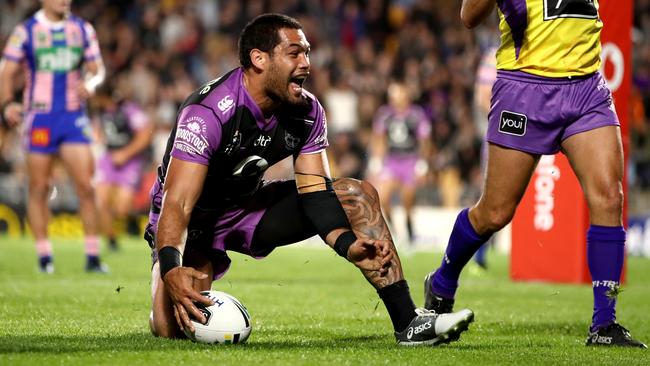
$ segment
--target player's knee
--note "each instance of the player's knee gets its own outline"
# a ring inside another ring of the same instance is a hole
[[[93,186],[92,186],[89,181],[88,183],[83,183],[76,186],[76,193],[80,201],[93,201],[94,203],[95,197],[95,192]]]
[[[597,210],[603,212],[611,213],[619,216],[623,209],[624,196],[621,184],[616,184],[606,185],[597,191],[597,194],[593,194],[591,198],[587,198],[590,200],[589,206],[594,210]]]
[[[47,197],[52,187],[47,181],[35,180],[30,180],[29,185],[29,193],[30,197],[36,198],[40,198]]]
[[[175,324],[171,324],[167,321],[161,321],[155,318],[152,312],[149,318],[149,324],[152,335],[163,338],[178,338],[180,337],[178,329]]]

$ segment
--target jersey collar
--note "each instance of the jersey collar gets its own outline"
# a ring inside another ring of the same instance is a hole
[[[68,14],[60,21],[54,22],[50,20],[45,16],[44,11],[44,10],[40,9],[35,15],[35,17],[38,22],[44,24],[50,28],[55,29],[62,29],[64,26],[65,22],[68,18]]]

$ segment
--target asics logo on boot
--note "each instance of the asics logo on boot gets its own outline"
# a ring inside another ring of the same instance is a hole
[[[612,337],[608,337],[604,336],[594,335],[592,338],[592,342],[594,343],[607,344],[611,344],[612,342]]]
[[[408,332],[406,337],[410,340],[413,335],[414,334],[418,334],[432,327],[431,320],[427,321],[427,322],[416,327],[410,327]]]

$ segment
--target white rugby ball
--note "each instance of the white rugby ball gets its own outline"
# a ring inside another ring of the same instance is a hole
[[[232,344],[242,343],[246,341],[250,334],[252,329],[251,317],[243,304],[233,296],[221,291],[210,291],[202,291],[201,294],[211,299],[215,305],[207,306],[196,303],[195,304],[204,315],[207,320],[206,324],[202,324],[194,320],[191,321],[196,331],[193,333],[185,329],[186,336],[194,341],[203,343]]]

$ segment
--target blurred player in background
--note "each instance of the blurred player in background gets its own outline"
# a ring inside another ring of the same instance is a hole
[[[626,232],[622,224],[623,192],[622,188],[623,156],[619,123],[609,89],[600,72],[600,32],[603,25],[598,15],[598,1],[562,0],[525,1],[506,0],[497,2],[500,20],[501,45],[497,53],[497,80],[494,84],[487,136],[489,147],[487,170],[483,192],[477,204],[459,214],[451,235],[441,266],[425,278],[425,307],[440,313],[451,311],[461,271],[479,247],[511,220],[541,155],[564,152],[583,188],[590,212],[590,225],[587,235],[587,260],[593,283],[594,307],[587,345],[614,345],[646,348],[644,344],[634,339],[626,329],[616,322],[615,308],[625,251]],[[479,24],[493,11],[496,0],[463,0],[461,12],[462,21],[469,29]]]
[[[387,227],[382,217],[377,193],[369,184],[350,179],[331,180],[325,149],[328,145],[324,110],[316,98],[301,87],[310,71],[310,47],[299,23],[293,18],[276,14],[266,14],[256,18],[245,27],[239,39],[239,53],[241,66],[206,84],[193,93],[180,109],[176,125],[168,141],[167,150],[159,169],[159,180],[152,188],[152,206],[145,236],[153,251],[151,329],[155,335],[165,337],[183,337],[179,327],[193,331],[190,316],[204,323],[205,319],[193,302],[212,304],[198,292],[210,289],[213,281],[224,275],[231,263],[225,251],[236,251],[257,258],[265,257],[277,247],[297,242],[317,234],[340,255],[356,265],[377,290],[387,309],[393,323],[397,343],[406,345],[445,343],[457,339],[473,319],[473,313],[466,309],[457,313],[441,315],[415,308]],[[263,171],[288,156],[294,156],[295,180],[263,182]]]
[[[385,214],[388,221],[392,223],[392,195],[399,191],[401,201],[406,217],[406,226],[410,245],[415,244],[415,237],[412,221],[412,214],[418,183],[418,179],[423,177],[428,170],[427,158],[430,145],[431,124],[421,107],[413,103],[407,87],[403,82],[394,82],[389,85],[388,92],[388,103],[378,109],[373,124],[373,133],[369,171],[371,176],[375,176],[378,181],[378,190]]]
[[[48,201],[53,163],[58,155],[72,180],[79,199],[79,209],[85,234],[86,270],[90,272],[105,272],[107,268],[100,263],[99,255],[98,222],[94,188],[91,182],[94,169],[94,162],[90,147],[91,127],[85,112],[85,102],[104,78],[104,69],[94,29],[90,24],[70,13],[70,0],[42,0],[42,8],[32,17],[15,27],[4,50],[0,75],[0,110],[4,123],[14,127],[24,120],[25,144],[27,151],[27,168],[29,177],[28,220],[36,242],[40,270],[47,273],[53,273],[52,246],[47,235],[49,212]],[[22,106],[13,100],[14,78],[23,68],[26,84]]]
[[[118,250],[118,245],[114,225],[115,220],[127,218],[130,211],[134,195],[138,189],[145,163],[145,158],[153,135],[154,125],[146,114],[134,100],[129,83],[124,75],[118,82],[114,92],[109,95],[107,90],[98,101],[99,112],[100,134],[105,150],[99,159],[97,165],[97,187],[98,209],[102,230],[108,241],[110,250]]]

